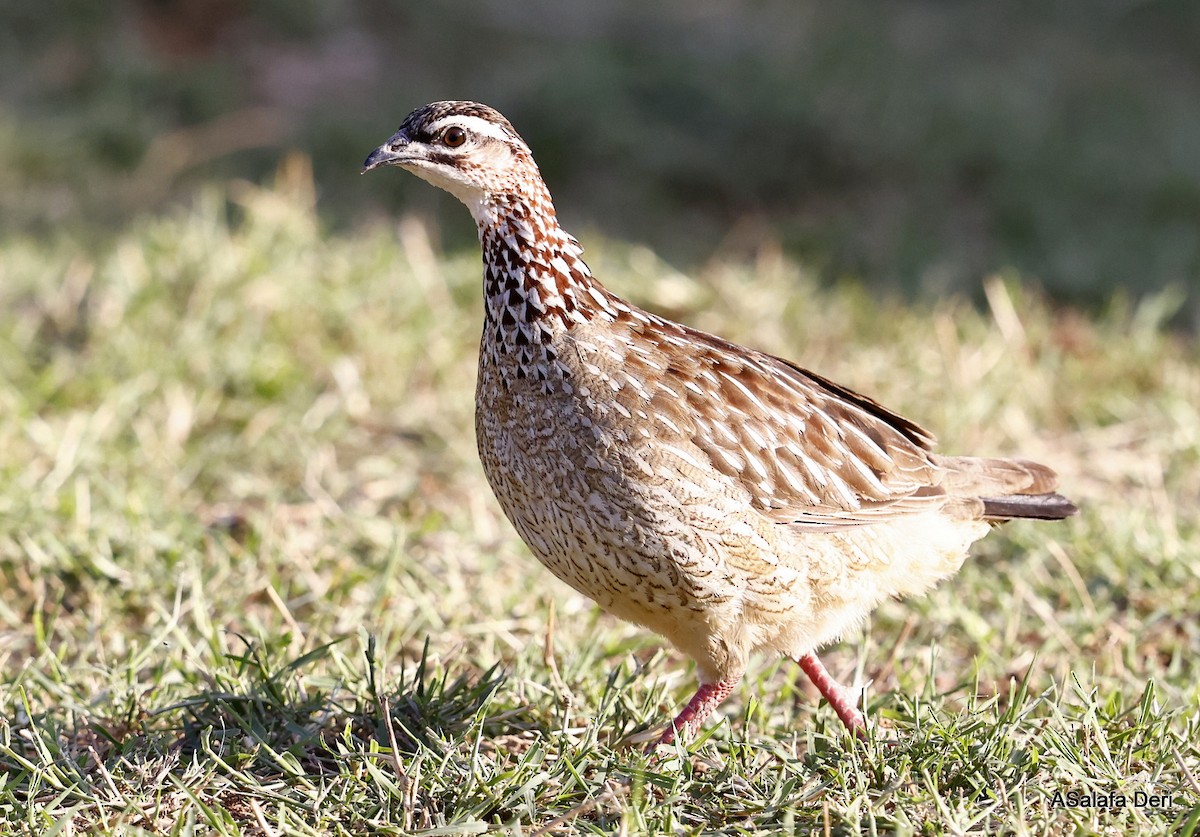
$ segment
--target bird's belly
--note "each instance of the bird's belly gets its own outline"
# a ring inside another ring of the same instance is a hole
[[[537,392],[537,397],[522,397],[517,385],[508,390],[492,386],[482,369],[476,418],[477,444],[487,478],[504,512],[535,556],[557,577],[615,615],[668,635],[678,634],[682,623],[706,620],[728,595],[730,581],[722,561],[705,541],[679,520],[664,480],[651,477],[630,461],[631,449],[595,416],[587,414],[569,394]]]

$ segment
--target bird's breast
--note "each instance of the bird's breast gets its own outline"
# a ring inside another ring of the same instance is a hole
[[[679,525],[678,502],[668,473],[655,468],[650,441],[638,434],[621,411],[609,375],[568,363],[562,375],[543,380],[527,375],[517,377],[510,366],[482,361],[479,372],[476,419],[478,448],[487,478],[503,510],[535,555],[557,576],[610,611],[645,624],[646,618],[622,611],[631,607],[665,608],[693,605],[704,593],[696,586],[708,570],[697,573],[693,570],[711,562],[691,529]]]

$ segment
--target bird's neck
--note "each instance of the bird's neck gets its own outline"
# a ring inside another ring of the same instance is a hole
[[[602,312],[611,312],[615,298],[595,280],[582,257],[582,246],[558,225],[556,214],[548,192],[540,182],[526,192],[490,196],[471,208],[478,226],[484,264],[485,335],[515,348],[547,342],[556,331],[587,322]]]

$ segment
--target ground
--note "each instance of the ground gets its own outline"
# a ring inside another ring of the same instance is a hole
[[[978,546],[960,574],[923,599],[884,605],[863,630],[824,654],[833,673],[866,686],[871,737],[855,744],[790,663],[762,658],[698,741],[651,761],[626,739],[673,714],[695,687],[690,664],[643,632],[602,616],[535,563],[490,498],[473,446],[473,374],[480,316],[478,253],[440,253],[415,219],[333,234],[321,227],[304,161],[292,160],[274,185],[208,188],[185,209],[146,217],[96,244],[56,235],[0,240],[0,816],[6,833],[114,834],[665,833],[1189,833],[1200,823],[1200,634],[1194,604],[1200,597],[1200,354],[1162,326],[1175,310],[1169,294],[1112,303],[1089,316],[1051,305],[1014,274],[989,278],[984,307],[957,299],[905,303],[848,284],[828,288],[767,246],[750,262],[717,262],[686,278],[643,249],[584,237],[596,275],[643,306],[790,358],[875,397],[937,432],[946,452],[1020,454],[1055,466],[1082,513],[1065,523],[1005,525]]]

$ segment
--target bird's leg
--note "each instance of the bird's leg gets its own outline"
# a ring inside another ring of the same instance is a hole
[[[858,700],[854,692],[837,682],[828,672],[817,656],[812,652],[796,660],[801,668],[833,708],[849,732],[862,739],[867,731],[864,716],[857,706]]]
[[[686,739],[696,733],[704,721],[720,703],[728,697],[741,678],[735,676],[712,683],[702,684],[685,707],[653,746],[666,745],[673,743],[678,733],[682,733]]]

